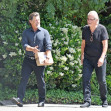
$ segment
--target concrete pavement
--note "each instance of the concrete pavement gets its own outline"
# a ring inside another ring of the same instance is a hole
[[[94,105],[92,105],[88,108],[80,108],[80,104],[76,105],[77,104],[45,104],[45,107],[37,107],[37,104],[24,104],[24,106],[23,107],[19,107],[16,105],[12,105],[0,106],[0,111],[111,111],[111,106],[109,106],[106,108],[102,108],[102,106]]]

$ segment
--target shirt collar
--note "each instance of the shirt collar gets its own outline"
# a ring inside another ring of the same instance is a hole
[[[38,27],[38,28],[37,32],[38,30],[41,31],[41,27]],[[29,28],[31,29],[29,30],[34,31],[32,27]]]

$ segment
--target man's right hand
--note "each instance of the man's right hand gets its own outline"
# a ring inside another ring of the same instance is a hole
[[[36,47],[33,47],[33,52],[35,53],[39,52],[38,46],[34,46]]]
[[[31,52],[35,53],[39,52],[38,46],[33,47],[29,46],[27,46],[26,49],[28,51],[33,51]]]

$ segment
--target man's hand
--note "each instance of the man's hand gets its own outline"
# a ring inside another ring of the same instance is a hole
[[[28,51],[33,51],[31,52],[35,53],[39,52],[38,46],[33,47],[29,46],[27,46],[26,49]]]
[[[38,46],[34,46],[36,47],[33,47],[33,52],[35,53],[39,52]]]
[[[99,68],[100,67],[102,66],[104,62],[104,58],[99,57],[101,58],[99,59],[97,64]]]
[[[45,61],[44,62],[44,63],[48,63],[49,59],[49,57],[46,57]]]

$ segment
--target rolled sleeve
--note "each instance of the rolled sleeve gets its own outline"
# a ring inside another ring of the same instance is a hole
[[[22,46],[25,51],[26,49],[26,48],[28,45],[29,47],[28,42],[26,35],[26,31],[24,31],[22,35]]]
[[[46,29],[45,34],[45,50],[47,51],[48,50],[52,50],[52,44],[49,33]]]

